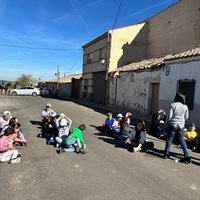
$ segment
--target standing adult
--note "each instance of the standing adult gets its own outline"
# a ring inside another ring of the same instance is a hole
[[[166,141],[166,145],[165,149],[164,158],[165,159],[170,157],[169,150],[170,152],[170,147],[172,143],[174,136],[177,132],[178,136],[178,138],[182,148],[184,154],[184,158],[181,161],[185,162],[187,164],[191,162],[191,158],[190,158],[186,143],[184,139],[184,132],[185,122],[188,118],[189,117],[189,113],[187,105],[185,103],[185,96],[180,93],[177,93],[174,99],[174,103],[171,104],[170,108],[168,126],[168,137]]]

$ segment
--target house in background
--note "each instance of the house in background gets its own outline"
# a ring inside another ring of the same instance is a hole
[[[106,98],[108,94],[107,85],[107,81],[108,73],[113,70],[120,66],[128,63],[133,61],[134,59],[131,52],[137,51],[137,59],[141,59],[145,53],[143,48],[140,43],[145,43],[145,38],[139,38],[138,35],[141,30],[142,33],[142,29],[145,29],[145,22],[140,24],[134,25],[108,31],[97,38],[88,43],[83,46],[83,53],[84,51],[83,60],[83,66],[82,89],[82,98],[99,103],[104,104],[108,102]],[[138,41],[138,45],[135,41],[135,45],[129,46],[129,51],[124,58],[122,57],[123,53],[123,48],[125,44],[129,44],[133,42],[133,40]]]
[[[46,81],[44,85],[53,91],[56,91],[58,87],[58,97],[65,99],[72,96],[71,95],[71,94],[73,95],[72,97],[80,97],[80,90],[81,84],[78,85],[77,83],[78,79],[80,83],[82,75],[83,74],[75,74],[66,76],[62,77],[58,78],[60,79],[55,79],[47,81]],[[72,93],[72,89],[73,87],[73,91]]]
[[[167,55],[159,58],[155,58],[132,63],[128,65],[118,68],[118,76],[113,77],[114,72],[109,74],[109,104],[116,105],[116,106],[138,111],[144,114],[151,114],[163,108],[168,114],[170,105],[173,102],[176,92],[182,92],[186,97],[186,103],[188,106],[190,114],[187,123],[194,123],[200,128],[200,120],[199,116],[200,108],[200,96],[198,95],[200,92],[200,48],[196,48],[180,53]]]
[[[91,41],[83,46],[84,55],[83,56],[83,65],[82,98],[92,101],[104,104],[110,102],[117,101],[116,97],[110,95],[111,90],[110,90],[108,82],[108,73],[113,70],[133,62],[139,62],[142,60],[156,59],[160,57],[162,58],[170,54],[174,54],[199,47],[200,41],[200,1],[194,0],[181,0],[176,3],[139,24],[111,30]],[[156,91],[160,90],[160,85],[155,83],[152,87]],[[155,110],[158,105],[155,99],[154,104]],[[123,86],[120,90],[124,90]]]

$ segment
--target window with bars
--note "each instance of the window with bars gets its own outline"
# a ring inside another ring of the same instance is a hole
[[[186,105],[188,106],[189,110],[193,110],[194,105],[194,101],[195,89],[196,80],[190,80],[186,79],[184,80],[178,80],[178,85],[177,89],[180,93],[185,95]]]

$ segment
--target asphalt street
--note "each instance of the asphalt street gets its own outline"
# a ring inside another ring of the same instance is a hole
[[[193,163],[189,164],[175,163],[173,158],[165,160],[162,158],[165,145],[165,141],[159,139],[149,135],[147,136],[148,140],[155,142],[155,148],[148,153],[129,153],[126,148],[119,147],[115,147],[116,142],[114,138],[105,135],[101,130],[101,125],[104,121],[106,117],[106,111],[78,104],[77,102],[47,98],[27,96],[8,96],[2,95],[0,98],[0,114],[2,115],[4,110],[9,110],[13,115],[19,119],[25,138],[30,141],[27,147],[15,146],[22,154],[22,162],[19,164],[0,163],[0,180],[1,184],[0,189],[0,200],[45,200],[49,199],[56,200],[123,200],[142,200],[146,199],[151,200],[196,200],[200,199],[200,153],[190,152],[192,157]],[[73,128],[83,123],[87,126],[84,135],[87,146],[88,155],[81,155],[74,153],[67,153],[57,154],[56,149],[53,145],[47,145],[45,138],[40,138],[36,136],[41,132],[41,112],[47,102],[51,103],[54,110],[58,113],[64,113],[73,120]],[[172,146],[171,151],[182,157],[182,150]]]

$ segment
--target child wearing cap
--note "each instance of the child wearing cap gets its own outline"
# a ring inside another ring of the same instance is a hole
[[[55,117],[56,115],[56,113],[52,108],[50,103],[48,103],[47,102],[46,107],[47,108],[43,109],[41,116],[43,119],[48,118],[50,116],[51,116]]]
[[[61,118],[61,120],[57,123],[59,123],[58,130],[58,136],[55,138],[57,143],[58,143],[60,147],[61,146],[65,145],[65,139],[68,137],[72,123],[72,120],[69,118],[65,116],[65,118]]]
[[[114,122],[112,126],[112,132],[114,137],[119,135],[121,131],[121,125],[123,120],[123,116],[120,112],[117,116],[117,118]]]
[[[8,111],[4,111],[3,115],[4,116],[0,117],[0,129],[2,130],[3,127],[9,123],[9,121],[12,117],[11,118],[11,113]]]
[[[43,118],[42,120],[42,124],[44,127],[46,132],[47,131],[51,131],[51,135],[47,142],[47,144],[54,143],[54,134],[56,126],[55,123],[54,119],[56,115],[56,113],[52,108],[50,103],[48,103],[47,102],[46,107],[42,112],[41,117]]]

